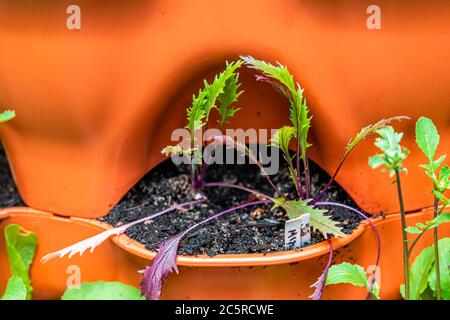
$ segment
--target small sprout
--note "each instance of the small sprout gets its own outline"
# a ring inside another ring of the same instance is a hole
[[[375,142],[375,146],[379,148],[384,153],[373,156],[369,158],[369,163],[370,167],[374,169],[384,165],[383,172],[388,172],[392,178],[396,172],[407,171],[403,166],[403,160],[407,158],[409,151],[405,148],[400,145],[403,135],[403,133],[399,133],[395,132],[391,126],[387,126],[376,131],[379,135]]]
[[[237,91],[240,86],[237,70],[244,63],[240,60],[232,63],[226,63],[226,69],[222,72],[215,76],[211,84],[204,80],[204,88],[200,90],[197,96],[193,96],[192,104],[187,110],[187,123],[186,127],[190,134],[190,147],[186,148],[181,146],[168,146],[163,149],[162,153],[167,156],[180,155],[185,156],[191,163],[191,181],[194,192],[203,184],[206,167],[204,161],[200,142],[196,141],[196,133],[203,129],[208,122],[210,113],[213,109],[217,110],[220,116],[219,123],[222,128],[236,113],[239,109],[232,107],[242,92]]]
[[[276,66],[261,60],[257,60],[250,56],[244,56],[240,58],[251,68],[259,71],[264,75],[257,78],[259,80],[263,80],[271,84],[288,99],[290,107],[290,120],[295,131],[294,135],[297,141],[297,150],[296,155],[297,161],[296,170],[298,176],[300,173],[300,160],[303,160],[304,172],[306,183],[305,197],[310,197],[310,177],[307,150],[311,145],[308,141],[308,136],[311,125],[311,118],[309,115],[309,109],[306,100],[303,95],[303,90],[298,83],[295,83],[293,75],[289,72],[288,68],[280,63]],[[293,178],[297,185],[301,177]],[[301,189],[298,193],[302,194]]]

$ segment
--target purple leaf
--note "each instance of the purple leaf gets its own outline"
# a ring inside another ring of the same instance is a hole
[[[186,231],[166,239],[161,245],[157,254],[154,258],[150,267],[146,267],[143,279],[141,282],[141,293],[149,300],[157,300],[161,294],[163,282],[171,272],[175,271],[178,275],[178,268],[176,264],[177,252],[179,244],[182,238],[186,233]]]
[[[333,247],[332,240],[328,238],[327,242],[328,241],[330,248],[329,260],[323,272],[319,277],[317,281],[312,285],[311,284],[311,288],[315,288],[315,289],[314,293],[310,296],[308,297],[314,300],[320,300],[322,296],[323,290],[325,286],[326,281],[328,274],[329,269],[330,269],[333,257]]]
[[[144,270],[144,276],[141,282],[141,293],[149,300],[157,300],[161,293],[163,283],[169,274],[174,271],[178,274],[178,269],[176,264],[177,252],[181,239],[187,234],[198,227],[229,213],[250,206],[270,203],[270,200],[259,200],[238,205],[226,210],[220,212],[192,226],[178,234],[167,239],[161,244],[159,251],[152,261],[152,265]]]

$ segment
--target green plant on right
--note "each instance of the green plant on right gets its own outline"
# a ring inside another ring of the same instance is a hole
[[[421,117],[416,124],[416,143],[427,158],[428,163],[420,166],[425,169],[426,174],[432,183],[433,187],[434,201],[433,209],[434,213],[434,219],[425,224],[419,223],[414,227],[406,228],[406,232],[417,235],[413,241],[409,249],[410,256],[415,246],[422,236],[429,230],[433,229],[433,261],[425,260],[428,262],[434,264],[434,286],[430,286],[434,297],[438,300],[442,298],[446,299],[450,299],[450,278],[448,270],[448,261],[440,261],[447,258],[441,251],[438,230],[439,225],[450,221],[450,213],[444,213],[445,208],[450,204],[450,200],[445,196],[445,192],[450,189],[450,169],[447,165],[442,166],[446,156],[445,154],[435,159],[440,140],[440,136],[436,127],[432,121],[425,117]],[[429,256],[427,252],[431,249],[427,247],[419,256],[416,260],[410,272],[411,279],[418,276],[415,273],[426,275],[428,272],[427,268],[428,264],[421,262]],[[412,293],[412,299],[420,299],[423,292],[416,287],[416,291]]]
[[[436,299],[437,288],[436,271],[435,267],[436,263],[434,252],[435,252],[435,246],[433,245],[424,249],[420,253],[415,259],[410,270],[410,299],[415,300],[432,300]],[[444,238],[439,241],[439,254],[441,277],[440,281],[441,299],[450,300],[450,274],[448,266],[450,265],[450,238]],[[400,291],[403,297],[405,297],[405,287],[403,283],[400,288]]]
[[[446,155],[435,158],[440,139],[437,128],[429,118],[421,117],[416,124],[416,143],[429,161],[421,166],[433,184],[434,204],[434,219],[425,223],[418,223],[414,226],[407,227],[400,178],[400,173],[405,170],[402,163],[407,156],[409,152],[400,145],[403,134],[395,132],[392,127],[385,127],[376,132],[381,136],[376,140],[375,145],[384,152],[370,158],[369,165],[373,168],[383,166],[383,171],[389,172],[391,177],[395,175],[400,207],[402,230],[404,277],[404,282],[400,289],[402,295],[406,300],[429,299],[450,299],[449,248],[449,238],[439,240],[438,233],[438,226],[443,223],[450,222],[450,214],[443,211],[450,204],[450,200],[445,196],[445,192],[450,189],[450,168],[442,165]],[[417,243],[428,230],[434,230],[433,246],[424,249],[417,257],[409,269],[410,258]],[[408,240],[407,233],[416,235],[415,240]]]
[[[410,295],[409,280],[409,260],[408,241],[406,229],[406,215],[404,207],[404,203],[401,185],[400,174],[402,172],[407,172],[406,168],[403,167],[403,161],[407,158],[409,151],[400,145],[404,133],[397,133],[391,126],[387,126],[376,131],[379,136],[375,141],[375,145],[383,152],[381,153],[369,158],[369,163],[370,167],[375,168],[382,167],[382,172],[389,172],[390,177],[395,177],[395,182],[397,186],[397,193],[399,202],[401,219],[402,233],[403,261],[405,292],[405,298],[409,299]]]

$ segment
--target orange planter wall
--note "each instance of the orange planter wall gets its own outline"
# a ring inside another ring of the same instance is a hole
[[[300,253],[295,263],[280,262],[288,259],[289,252],[272,255],[249,255],[217,256],[213,258],[179,257],[180,275],[171,274],[164,285],[162,299],[306,299],[312,292],[310,285],[316,281],[327,261],[328,255],[326,250],[317,256],[310,254],[311,246],[304,253],[310,255],[307,259]],[[59,299],[66,287],[68,276],[67,271],[69,266],[79,266],[82,283],[101,280],[110,281],[120,281],[138,287],[142,276],[136,272],[150,263],[150,258],[143,258],[124,250],[124,246],[133,244],[122,237],[120,247],[112,241],[107,241],[95,250],[93,254],[85,253],[82,257],[76,256],[71,259],[63,258],[43,264],[38,263],[42,256],[72,244],[95,234],[102,230],[96,222],[57,217],[27,208],[13,208],[0,211],[0,247],[0,286],[4,288],[9,276],[7,259],[3,235],[5,225],[16,223],[31,231],[37,233],[39,244],[34,262],[31,269],[31,276],[34,289],[33,299]],[[400,223],[398,215],[393,215],[385,219],[380,218],[375,221],[381,237],[382,245],[382,253],[380,262],[381,274],[381,298],[386,299],[400,299],[398,288],[402,280],[402,265]],[[367,267],[374,264],[376,256],[376,238],[371,228],[367,227],[358,237],[347,245],[336,250],[334,263],[346,261]],[[323,299],[363,299],[367,296],[364,290],[347,285],[326,287]],[[431,210],[407,216],[409,225],[430,220],[432,216]],[[431,232],[420,241],[415,250],[414,256],[432,243]],[[450,225],[443,225],[440,229],[440,237],[450,237]],[[148,252],[145,256],[150,257],[154,255]],[[261,265],[261,260],[267,261]]]
[[[367,30],[366,25],[368,1],[256,0],[179,1],[173,0],[139,0],[102,2],[81,0],[82,28],[79,32],[66,30],[66,8],[72,1],[3,0],[0,4],[0,106],[17,110],[17,118],[0,127],[0,131],[22,196],[29,206],[65,215],[95,217],[105,215],[136,181],[161,160],[160,148],[169,143],[170,131],[184,125],[184,113],[192,95],[201,85],[201,79],[223,65],[224,59],[235,59],[238,54],[251,54],[261,59],[278,60],[288,65],[305,89],[314,117],[312,135],[314,145],[312,158],[330,172],[334,169],[348,140],[361,127],[382,118],[406,114],[414,119],[424,114],[435,120],[442,133],[441,151],[450,149],[450,92],[447,87],[450,79],[450,8],[445,1],[433,1],[433,5],[420,1],[376,1],[382,10],[382,30]],[[370,212],[397,212],[397,201],[388,177],[367,168],[367,156],[375,151],[367,141],[349,160],[338,180],[362,208]],[[276,128],[288,121],[286,103],[265,84],[256,83],[249,71],[243,71],[245,93],[239,103],[243,108],[231,126],[237,127]],[[413,143],[414,121],[399,124],[397,128],[406,132],[405,145],[413,151],[406,164],[411,172],[404,182],[407,211],[429,206],[432,202],[425,175],[416,166],[424,160]]]

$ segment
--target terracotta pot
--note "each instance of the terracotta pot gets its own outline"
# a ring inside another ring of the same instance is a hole
[[[204,257],[180,256],[178,260],[180,275],[171,274],[164,285],[162,299],[307,299],[312,292],[310,286],[320,274],[328,259],[328,244],[324,242],[301,250],[270,254],[230,255],[221,255],[214,257]],[[81,281],[121,281],[131,285],[138,286],[142,276],[136,272],[148,265],[155,253],[143,249],[141,245],[124,235],[106,242],[96,249],[93,254],[86,253],[81,257],[77,256],[70,259],[61,259],[42,264],[38,262],[43,255],[74,243],[106,229],[106,225],[93,220],[57,217],[46,213],[26,208],[13,208],[0,211],[0,261],[0,284],[3,288],[8,278],[6,253],[4,248],[3,229],[7,224],[16,223],[37,233],[39,242],[36,258],[31,270],[31,275],[34,289],[33,299],[58,299],[65,289],[69,275],[67,271],[71,265],[80,269]],[[385,219],[381,218],[374,220],[382,238],[381,273],[381,296],[385,299],[399,299],[398,288],[402,280],[401,245],[399,215],[392,215]],[[367,267],[374,264],[376,253],[376,243],[373,231],[364,223],[352,235],[345,239],[334,239],[335,253],[335,263],[346,261]],[[323,299],[364,299],[366,294],[364,290],[347,285],[326,287]],[[430,220],[432,215],[431,210],[408,215],[408,223],[413,224]],[[418,244],[415,254],[432,242],[430,233]],[[440,229],[440,237],[450,236],[450,227],[446,225]]]
[[[408,115],[414,119],[424,114],[435,120],[442,133],[441,151],[450,148],[448,111],[450,72],[450,8],[443,1],[430,4],[419,1],[376,1],[382,11],[382,30],[366,29],[367,2],[294,0],[281,1],[233,0],[183,2],[172,0],[145,0],[111,1],[105,6],[94,1],[80,0],[76,4],[81,8],[82,30],[69,31],[66,27],[66,9],[72,2],[67,0],[38,2],[30,0],[3,0],[0,5],[0,106],[17,110],[17,118],[0,127],[1,134],[22,196],[29,206],[60,214],[91,218],[104,215],[147,171],[161,161],[160,148],[168,144],[171,130],[184,126],[185,108],[205,77],[222,67],[225,59],[235,59],[238,54],[251,54],[261,59],[278,60],[288,65],[305,89],[314,118],[312,136],[314,143],[312,158],[329,172],[333,171],[349,138],[362,127],[379,119],[395,115]],[[367,212],[397,212],[397,201],[388,178],[368,168],[367,156],[375,152],[368,141],[349,160],[337,180]],[[277,128],[288,121],[286,102],[265,84],[256,83],[249,71],[242,71],[243,87],[246,91],[239,102],[243,108],[231,126],[239,128]],[[417,165],[424,161],[413,141],[414,121],[399,124],[398,129],[406,132],[405,143],[412,153],[406,164],[411,174],[404,179],[405,202],[409,211],[426,207],[432,200],[428,190],[417,190],[416,186],[426,184],[426,177]]]

